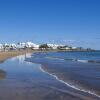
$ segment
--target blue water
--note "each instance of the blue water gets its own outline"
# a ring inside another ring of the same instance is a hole
[[[49,52],[47,53],[33,53],[32,56],[30,54],[16,57],[13,58],[1,63],[0,66],[0,70],[4,71],[5,72],[1,75],[0,73],[0,100],[47,100],[100,100],[100,90],[100,64],[98,63],[84,63],[76,61],[70,60],[69,61],[69,57],[71,59],[74,57],[78,58],[79,59],[78,57],[82,58],[81,53],[85,54],[85,52]],[[76,88],[83,89],[87,92],[81,91],[80,91]],[[90,93],[98,94],[96,95],[94,95]],[[53,76],[56,75],[56,77]],[[42,68],[43,70],[40,69]]]
[[[75,52],[50,52],[38,53],[34,53],[31,58],[25,60],[30,61],[36,63],[42,64],[43,65],[43,69],[48,72],[52,74],[54,74],[58,77],[59,77],[63,80],[71,85],[83,90],[90,92],[91,91],[93,93],[98,95],[99,97],[100,95],[100,61],[99,63],[100,59],[100,51],[90,52],[77,52],[73,51]],[[91,62],[82,62],[84,61],[89,61]],[[82,59],[83,61],[81,61]]]
[[[0,77],[0,100],[56,100],[61,100],[60,97],[60,95],[64,96],[64,100],[66,100],[67,96],[65,94],[69,95],[69,90],[67,94],[67,91],[64,92],[64,95],[62,91],[61,93],[61,90],[66,88],[67,89],[64,84],[62,84],[49,75],[45,73],[40,70],[40,65],[24,61],[26,56],[24,55],[22,56],[15,57],[13,58],[8,60],[3,63],[0,64],[0,70],[5,71],[4,76],[1,76],[0,74],[1,79]],[[74,94],[75,100],[81,100],[81,99],[75,96],[75,94]],[[71,98],[73,98],[74,97],[68,96]],[[70,94],[72,93],[73,95],[72,91]]]
[[[70,51],[72,52],[68,51],[70,52],[56,52],[42,53],[36,53],[32,55],[36,57],[37,56],[44,58],[42,57],[46,57],[57,58],[67,60],[83,60],[92,61],[96,61],[100,63],[100,51],[88,52],[80,52],[72,51],[74,52]]]

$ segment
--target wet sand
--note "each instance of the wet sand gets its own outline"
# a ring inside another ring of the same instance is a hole
[[[30,86],[24,86],[12,88],[11,87],[7,88],[1,88],[0,93],[0,99],[3,100],[13,100],[11,99],[16,100],[85,100],[80,98],[79,98],[70,94],[63,92],[57,90],[52,88],[43,86],[39,86],[35,84],[34,86],[34,83],[32,87]]]
[[[72,89],[65,84],[55,79],[56,78],[42,71],[41,69],[42,67],[44,71],[52,73],[53,70],[49,71],[54,67],[49,68],[49,66],[44,66],[44,67],[39,64],[35,64],[35,62],[32,63],[24,61],[26,56],[22,55],[24,56],[20,56],[9,59],[3,63],[0,64],[0,69],[6,73],[6,77],[4,77],[4,80],[0,80],[0,100],[34,100],[100,100],[92,97],[88,95],[88,96],[80,94],[80,90],[79,92],[77,92],[73,89]]]
[[[30,50],[30,51],[23,50],[21,51],[12,51],[0,52],[0,62],[2,62],[9,58],[14,57],[20,55],[27,54],[25,53],[30,53],[35,52]]]
[[[48,75],[40,70],[40,68],[41,66],[37,64],[25,62],[24,59],[25,56],[18,56],[20,57],[16,57],[9,59],[3,63],[0,64],[0,69],[5,71],[6,73],[6,78],[5,76],[4,80],[0,80],[0,100],[84,100],[80,98],[69,93],[68,93],[62,89],[62,87],[65,88],[64,85],[59,82],[49,75]]]
[[[24,51],[12,51],[0,52],[0,63],[2,63],[6,60],[12,57],[19,56],[17,55],[22,55],[26,53],[27,53],[27,52],[23,50]],[[0,80],[5,79],[6,75],[6,72],[5,71],[0,69]],[[31,52],[31,51],[30,50],[30,52]]]
[[[5,61],[5,60],[10,58],[13,57],[20,55],[23,55],[29,53],[43,52],[57,52],[59,50],[41,50],[43,51],[39,50],[33,50],[27,49],[29,50],[22,50],[14,51],[10,51],[0,52],[0,61],[1,63]]]

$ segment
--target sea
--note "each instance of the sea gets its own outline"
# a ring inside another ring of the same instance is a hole
[[[94,100],[98,100],[100,99],[100,51],[83,51],[85,52],[79,51],[69,51],[67,52],[51,52],[33,53],[31,57],[32,58],[26,58],[26,61],[32,62],[34,63],[41,64],[41,70],[46,73],[50,75],[60,82],[64,84],[68,87],[70,87],[69,92],[71,88],[73,92],[74,91],[74,93],[81,93],[81,97],[83,95],[87,97],[88,97],[87,94],[91,96],[91,97],[94,96],[98,97],[99,99],[92,99]],[[78,91],[75,92],[75,90],[76,90]]]
[[[19,56],[8,59],[5,61],[0,63],[0,100],[100,100],[100,51],[88,52],[69,51],[63,52],[45,52],[41,51],[43,52],[35,52],[32,54],[21,55]]]

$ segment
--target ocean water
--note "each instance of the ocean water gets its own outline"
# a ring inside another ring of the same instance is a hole
[[[56,52],[42,53],[36,53],[32,55],[34,56],[35,54],[35,58],[37,56],[44,58],[43,57],[55,58],[59,59],[70,60],[82,61],[85,62],[85,61],[89,62],[87,61],[100,63],[100,51],[87,52],[77,51],[70,51],[68,52]]]
[[[34,53],[31,57],[31,58],[26,59],[27,61],[37,63],[42,65],[42,69],[45,73],[46,72],[52,76],[53,76],[60,81],[60,82],[65,84],[71,88],[77,90],[82,93],[86,93],[92,96],[96,96],[96,97],[100,98],[100,51],[90,52],[77,52],[73,51],[75,52],[50,52],[38,53]],[[100,100],[98,99],[92,99],[95,100]]]
[[[83,96],[82,94],[78,93],[78,91],[74,90],[69,87],[68,87],[63,83],[56,79],[58,78],[54,77],[43,70],[40,64],[33,63],[25,61],[25,58],[33,59],[29,53],[28,55],[24,55],[12,58],[5,61],[1,63],[0,64],[0,100],[82,100],[87,99],[87,96]],[[89,99],[91,98],[89,95]]]
[[[0,63],[0,100],[48,100],[100,100],[100,63],[96,61],[99,61],[99,52],[44,52],[45,53],[34,53],[31,55],[29,54],[16,57],[7,60],[7,61]],[[85,62],[90,60],[91,59],[96,62]],[[87,58],[85,53],[89,55],[93,54],[93,56],[88,56]],[[96,53],[97,57],[95,56],[94,55]],[[86,59],[89,58],[91,58],[90,59]]]

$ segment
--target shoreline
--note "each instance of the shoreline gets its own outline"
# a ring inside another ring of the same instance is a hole
[[[1,63],[10,58],[22,55],[29,53],[35,53],[37,51],[30,50],[26,51],[28,50],[23,50],[21,51],[10,51],[0,52],[0,63]]]
[[[9,97],[10,98],[15,98],[17,100],[19,98],[24,97],[21,99],[25,100],[23,99],[27,100],[29,98],[37,100],[47,100],[47,98],[50,100],[55,100],[55,98],[59,98],[59,100],[68,100],[66,99],[70,100],[74,100],[73,99],[74,96],[75,100],[82,100],[79,98],[77,99],[77,97],[70,94],[71,93],[66,94],[68,93],[64,93],[64,92],[61,88],[61,91],[58,87],[57,89],[52,87],[52,84],[49,88],[47,83],[45,87],[45,84],[41,84],[41,80],[39,84],[38,83],[36,87],[36,83],[33,82],[34,78],[34,76],[33,77],[33,79],[30,81],[31,82],[32,80],[32,84],[30,83],[29,85],[29,81],[27,78],[31,76],[30,75],[33,74],[31,75],[35,75],[37,74],[34,74],[35,68],[34,70],[33,68],[35,63],[34,62],[32,66],[29,66],[24,62],[22,65],[23,68],[25,68],[26,72],[28,71],[30,72],[30,70],[27,70],[26,68],[32,69],[31,70],[32,73],[27,73],[29,74],[30,74],[28,77],[25,77],[25,76],[21,78],[22,80],[20,80],[20,76],[19,73],[18,74],[19,76],[15,75],[14,79],[15,78],[19,77],[17,81],[24,83],[26,82],[28,84],[27,86],[29,87],[26,87],[26,84],[24,87],[24,84],[21,84],[21,87],[17,89],[16,86],[20,86],[20,84],[14,85],[14,86],[13,88],[16,90],[12,91],[9,92],[8,88],[6,91],[8,92],[5,92],[5,89],[3,94],[0,94],[1,96],[1,98]],[[15,66],[18,64],[16,63],[15,62],[13,66],[11,63],[10,62],[10,66],[12,66],[12,67],[16,67],[17,68],[15,69],[19,69],[20,67],[20,65],[19,62],[17,67]],[[42,73],[44,76],[44,72],[43,74],[39,69],[38,67],[39,72],[35,72],[38,73]],[[23,85],[26,92],[24,94],[23,90]],[[11,85],[16,84],[11,81],[10,84],[13,84]],[[8,85],[7,84],[7,82],[8,81],[3,82],[6,83],[5,85],[2,86]],[[27,74],[25,73],[22,74],[24,75],[21,74],[22,76],[25,75]],[[35,91],[30,92],[32,91],[28,91],[31,89]],[[15,94],[17,90],[18,94],[19,93],[18,95]],[[26,97],[28,96],[32,95],[31,96],[33,97]],[[43,76],[43,77],[39,76],[42,78],[46,78]],[[0,92],[2,93],[2,87]],[[23,91],[23,94],[20,95],[20,93],[22,93]],[[25,81],[22,79],[26,79],[26,81]],[[42,81],[47,81],[43,79]],[[9,66],[5,66],[8,68]],[[15,70],[14,68],[14,72],[16,72]],[[13,80],[13,78],[10,79]],[[40,96],[38,95],[39,93],[40,95]],[[20,74],[21,73],[23,72],[20,72]],[[9,89],[9,84],[8,87]],[[65,99],[60,99],[63,98]],[[36,91],[34,90],[36,89]],[[26,93],[27,91],[27,95]],[[32,70],[33,69],[33,72]],[[13,93],[14,92],[14,95]]]
[[[53,74],[43,68],[42,64],[40,64],[40,69],[42,72],[49,74],[50,76],[54,77],[55,79],[61,83],[65,84],[66,85],[74,89],[78,90],[78,91],[82,91],[82,92],[87,93],[90,95],[91,94],[92,96],[95,96],[100,98],[100,96],[99,96],[91,92],[91,91],[85,91],[85,90],[81,90],[74,86],[72,86],[71,85],[62,79],[58,76],[56,74]],[[23,51],[10,51],[10,52],[2,52],[2,55],[0,51],[0,57],[1,57],[1,55],[3,56],[3,54],[5,59],[3,61],[7,60],[8,59],[12,57],[19,56],[19,55],[23,55],[28,53],[35,53],[38,52],[39,53],[40,52],[41,53],[41,52],[45,52],[45,51],[34,51],[32,50],[32,51],[25,51],[24,49]],[[92,98],[90,98],[90,96],[89,97],[86,97],[84,95],[80,95],[81,94],[73,93],[73,92],[70,92],[73,96],[79,97],[83,99],[87,99],[87,100],[90,100],[91,99],[92,100]],[[67,93],[67,91],[65,90],[58,89],[58,91],[64,92]],[[95,100],[93,99],[93,100]],[[49,51],[50,52],[50,51]],[[5,56],[6,55],[6,56]],[[1,60],[2,61],[2,60]],[[34,62],[33,63],[34,63]],[[37,64],[37,63],[36,64]]]
[[[6,61],[6,60],[11,58],[14,57],[26,54],[27,53],[34,53],[32,51],[28,51],[28,52],[24,50],[25,51],[10,51],[0,52],[0,64]],[[6,74],[6,72],[0,69],[0,80],[4,79],[4,78]]]
[[[3,62],[8,59],[12,57],[18,56],[24,54],[25,54],[25,52],[15,51],[8,51],[6,52],[0,52],[0,62]]]
[[[40,70],[45,73],[53,77],[58,81],[68,86],[68,87],[72,87],[71,88],[82,92],[87,93],[90,95],[94,96],[98,98],[100,98],[100,95],[98,95],[93,92],[84,90],[85,89],[80,89],[76,87],[73,85],[73,86],[68,83],[62,79],[60,78],[58,78],[60,77],[55,74],[53,74],[43,68],[43,65],[41,64]],[[82,99],[86,99],[86,98],[90,100],[90,99],[93,100],[91,99],[95,100],[94,99],[89,97],[85,97],[81,95]],[[79,96],[78,94],[74,93],[74,95]],[[72,92],[72,94],[73,94],[73,93]]]
[[[13,57],[21,55],[28,53],[33,53],[42,52],[46,53],[44,52],[91,52],[93,51],[80,50],[36,50],[26,49],[28,50],[24,50],[10,51],[0,51],[0,62],[6,61],[5,60],[10,58]]]
[[[32,53],[41,52],[79,52],[79,51],[65,50],[23,50],[19,51],[20,50],[16,51],[1,51],[0,54],[0,62],[6,61],[5,60],[10,58],[13,57],[21,55],[28,53]],[[91,52],[90,50],[89,52]],[[81,52],[81,51],[80,50],[80,52]],[[85,52],[85,51],[84,50],[84,52]]]

